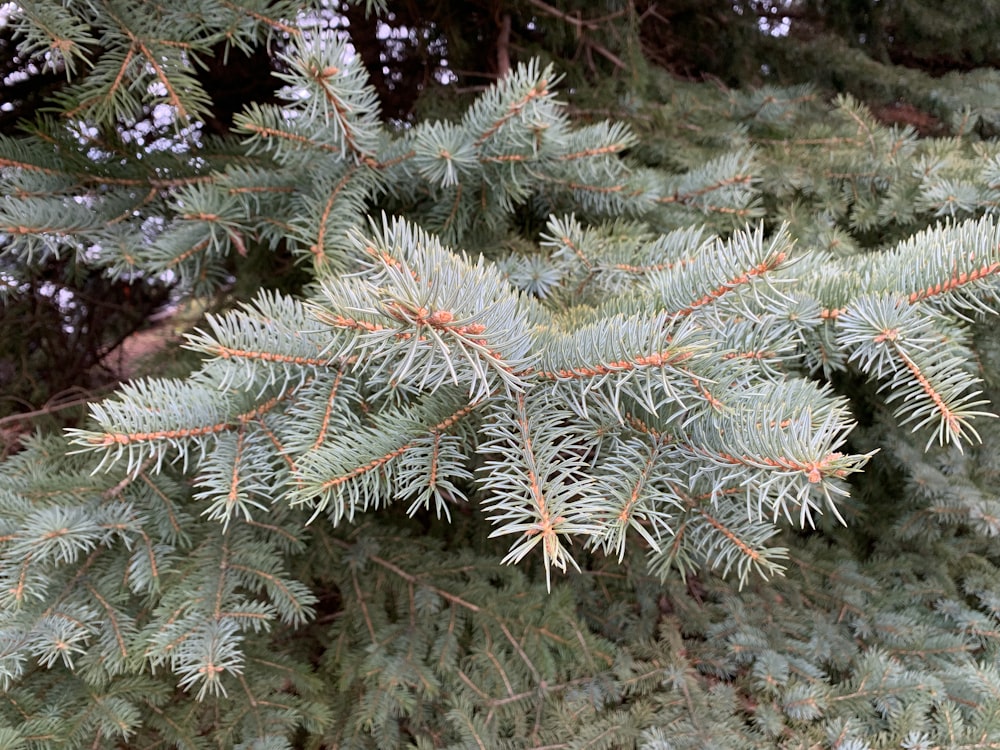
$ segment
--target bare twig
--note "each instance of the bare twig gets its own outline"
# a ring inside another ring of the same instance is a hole
[[[66,409],[82,406],[92,402],[103,392],[109,391],[116,387],[116,383],[103,388],[90,391],[82,389],[70,389],[70,391],[55,395],[43,406],[34,410],[17,413],[0,418],[0,428],[11,424],[15,424],[40,417],[53,414]],[[58,399],[73,392],[83,392],[83,396],[59,403]]]
[[[625,9],[620,10],[604,16],[589,18],[583,18],[578,15],[571,15],[548,4],[542,0],[529,0],[532,5],[547,15],[557,18],[571,24],[579,30],[585,29],[592,30],[596,30],[601,24],[618,18],[622,16],[626,13]]]

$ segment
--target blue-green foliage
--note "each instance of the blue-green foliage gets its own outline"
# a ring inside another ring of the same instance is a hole
[[[554,69],[527,63],[474,100],[463,117],[392,132],[379,123],[376,95],[344,39],[311,28],[306,8],[270,3],[158,7],[175,36],[163,40],[134,3],[114,19],[53,6],[23,13],[28,48],[51,35],[77,79],[62,104],[110,135],[157,102],[174,108],[173,147],[113,156],[54,120],[0,144],[0,232],[19,264],[66,256],[116,275],[169,273],[194,293],[219,287],[232,257],[287,246],[314,278],[302,297],[263,292],[205,320],[186,340],[203,364],[185,379],[141,378],[91,407],[91,422],[63,436],[36,437],[0,469],[0,747],[310,747],[973,748],[1000,742],[997,524],[998,427],[989,414],[1000,383],[1000,346],[988,320],[997,306],[1000,230],[995,219],[998,145],[965,138],[933,141],[877,124],[856,101],[822,105],[807,90],[742,93],[670,84],[633,124],[574,122],[558,99]],[[292,37],[282,51],[283,104],[251,105],[236,119],[241,139],[202,143],[192,129],[205,105],[190,58],[226,34],[248,46],[280,30]],[[73,51],[105,26],[106,55],[87,73]]]

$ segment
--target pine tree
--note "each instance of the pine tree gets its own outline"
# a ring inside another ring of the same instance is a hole
[[[850,97],[828,104],[807,88],[730,91],[649,77],[632,123],[570,117],[554,66],[526,62],[477,97],[460,117],[390,128],[361,60],[298,3],[227,3],[87,8],[21,5],[22,45],[59,56],[73,80],[54,103],[60,111],[1,141],[5,275],[56,257],[115,277],[171,277],[191,296],[219,290],[253,256],[288,250],[310,276],[302,294],[263,291],[207,318],[185,343],[201,362],[187,377],[138,379],[91,407],[90,423],[58,435],[38,435],[0,468],[0,746],[359,747],[982,747],[1000,741],[1000,675],[996,671],[996,459],[990,451],[1000,351],[990,321],[998,306],[1000,147],[969,126],[947,139],[920,139],[913,130],[883,126]],[[253,103],[233,120],[239,137],[208,138],[199,127],[208,105],[195,66],[220,41],[237,50],[273,43],[281,60],[279,103]]]

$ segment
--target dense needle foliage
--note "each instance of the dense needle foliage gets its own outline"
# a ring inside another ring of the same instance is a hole
[[[518,64],[451,118],[385,124],[368,70],[321,11],[288,3],[21,5],[20,44],[56,57],[69,76],[47,115],[0,139],[0,238],[9,305],[17,304],[41,267],[78,268],[110,279],[165,283],[189,298],[230,290],[231,303],[186,336],[198,364],[184,378],[142,377],[90,406],[90,420],[69,431],[36,435],[0,466],[0,747],[311,747],[974,748],[1000,744],[998,518],[1000,344],[995,331],[1000,265],[1000,144],[990,138],[998,117],[965,89],[938,99],[953,135],[926,139],[910,127],[885,125],[849,95],[830,101],[808,86],[738,90],[676,81],[646,69],[613,119],[561,101],[558,68],[534,60]],[[198,60],[223,46],[239,52],[275,45],[275,96],[247,104],[216,137],[203,129],[213,116]],[[306,280],[244,293],[252,262],[292,257]],[[996,73],[979,70],[963,81],[996,87]]]

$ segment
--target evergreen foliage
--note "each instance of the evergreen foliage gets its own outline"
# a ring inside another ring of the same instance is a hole
[[[969,110],[954,138],[920,139],[912,129],[884,126],[849,96],[828,104],[806,87],[737,92],[647,76],[628,122],[574,119],[559,98],[554,66],[524,62],[453,118],[388,128],[362,61],[300,4],[220,2],[75,10],[56,4],[23,5],[23,45],[61,56],[72,81],[55,103],[60,112],[0,141],[0,228],[8,279],[56,259],[119,278],[170,276],[190,295],[217,291],[252,257],[289,251],[311,279],[301,295],[265,290],[207,319],[186,341],[202,362],[187,378],[140,378],[92,406],[89,424],[60,435],[38,435],[0,468],[0,747],[309,747],[974,748],[1000,744],[996,455],[1000,348],[991,319],[1000,305],[1000,145],[982,137],[990,112]],[[199,125],[208,103],[194,69],[218,42],[240,50],[282,39],[279,101],[250,104],[235,119],[236,137],[208,138]]]

